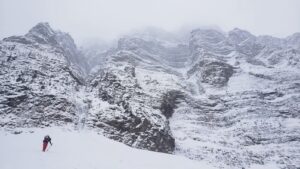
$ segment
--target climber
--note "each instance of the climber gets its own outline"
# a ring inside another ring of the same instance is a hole
[[[50,143],[52,147],[52,144],[51,139],[49,135],[47,135],[44,137],[43,144],[43,151],[44,153],[47,147],[48,143]]]

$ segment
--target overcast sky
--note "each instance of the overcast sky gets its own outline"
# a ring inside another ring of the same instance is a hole
[[[194,27],[211,25],[218,26],[225,31],[238,27],[247,30],[256,35],[266,34],[280,37],[284,37],[296,32],[300,32],[300,0],[0,0],[0,39],[8,36],[25,34],[30,28],[39,22],[49,22],[52,27],[70,33],[78,43],[88,38],[101,38],[107,40],[114,38],[121,34],[131,30],[149,26],[159,27],[171,31],[175,31],[183,27],[190,26]]]

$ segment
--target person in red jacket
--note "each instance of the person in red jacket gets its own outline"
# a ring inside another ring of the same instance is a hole
[[[50,143],[52,147],[52,144],[51,139],[49,135],[47,135],[44,137],[43,144],[43,151],[44,153],[47,147],[48,143]]]

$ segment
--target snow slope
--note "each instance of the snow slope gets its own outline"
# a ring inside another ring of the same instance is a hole
[[[65,129],[51,128],[35,129],[22,129],[22,134],[13,134],[6,131],[0,131],[0,168],[3,169],[57,169],[202,169],[211,169],[214,168],[202,162],[193,161],[182,157],[167,154],[135,149],[118,142],[106,138],[94,132],[83,130],[76,132]],[[52,138],[53,146],[50,146],[48,151],[44,153],[41,151],[42,145],[42,140],[45,134],[49,134]]]

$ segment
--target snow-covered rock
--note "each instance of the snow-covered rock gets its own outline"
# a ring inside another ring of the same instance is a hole
[[[77,90],[79,86],[84,84],[83,76],[84,72],[79,62],[74,62],[78,56],[76,47],[73,41],[69,35],[52,30],[47,23],[40,23],[29,31],[29,33],[24,36],[6,38],[0,42],[0,60],[1,64],[0,73],[1,71],[0,80],[1,81],[0,114],[2,119],[0,123],[2,127],[30,127],[34,126],[39,127],[48,126],[54,124],[62,124],[75,122],[77,118],[74,111],[75,106],[70,98],[70,94]],[[55,37],[59,37],[59,42]],[[66,47],[71,45],[73,48]]]
[[[101,130],[109,137],[135,147],[140,148],[163,152],[173,152],[174,148],[174,140],[171,135],[167,119],[164,116],[159,109],[161,104],[159,95],[157,96],[149,94],[139,85],[136,73],[136,69],[131,66],[116,66],[110,65],[110,67],[105,69],[98,73],[96,77],[93,77],[90,82],[91,86],[89,87],[95,99],[105,101],[107,106],[92,104],[87,121],[89,127]]]
[[[23,126],[27,127],[64,126],[68,124],[77,130],[83,128],[96,131],[108,137],[137,148],[183,155],[195,160],[203,160],[219,168],[254,168],[258,165],[267,166],[271,165],[279,168],[294,169],[299,168],[300,142],[299,138],[300,132],[300,76],[299,71],[300,65],[299,32],[284,39],[267,36],[255,36],[245,30],[235,29],[227,33],[210,29],[197,29],[191,32],[190,40],[186,41],[160,31],[132,34],[121,38],[116,46],[107,50],[79,51],[70,35],[51,29],[47,23],[40,23],[24,36],[15,36],[7,38],[0,42],[0,118],[0,126],[8,130]],[[82,55],[93,56],[90,60]]]

